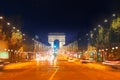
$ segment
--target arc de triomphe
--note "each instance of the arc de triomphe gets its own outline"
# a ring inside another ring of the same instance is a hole
[[[48,36],[48,43],[51,44],[52,49],[54,46],[54,42],[55,40],[59,40],[59,47],[61,48],[65,43],[65,34],[63,33],[49,33]]]

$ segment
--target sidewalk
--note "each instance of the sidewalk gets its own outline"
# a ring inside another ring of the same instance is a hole
[[[110,66],[115,69],[119,69],[120,71],[120,61],[106,61],[102,62],[103,65],[107,65]]]
[[[5,71],[6,70],[13,69],[20,69],[24,67],[29,66],[33,64],[33,62],[19,62],[17,63],[10,63],[4,66]]]
[[[87,67],[91,69],[104,70],[111,70],[112,68],[108,66],[103,65],[101,62],[86,63],[76,62],[75,61],[76,64]]]

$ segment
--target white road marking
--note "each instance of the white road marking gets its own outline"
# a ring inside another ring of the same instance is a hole
[[[52,80],[55,75],[59,69],[59,66],[58,69],[57,67],[55,71],[49,79],[50,80]]]

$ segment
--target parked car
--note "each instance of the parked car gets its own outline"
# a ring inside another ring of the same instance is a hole
[[[0,70],[3,70],[4,64],[4,62],[2,61],[0,61]]]
[[[73,58],[69,58],[68,61],[69,62],[74,62],[74,59]]]
[[[89,63],[89,59],[83,59],[79,61],[82,63]]]
[[[113,65],[120,65],[120,60],[107,60],[103,62],[102,63],[102,64]]]
[[[80,60],[81,62],[82,63],[91,63],[96,62],[94,60],[84,59]]]

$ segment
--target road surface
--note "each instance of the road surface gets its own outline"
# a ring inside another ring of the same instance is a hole
[[[33,61],[31,62],[19,63],[7,65],[4,70],[0,72],[0,80],[120,80],[120,71],[118,70],[114,70],[108,67],[103,66],[96,64],[82,64],[78,62],[59,61],[55,62],[57,63],[52,63],[45,61],[35,62],[37,61]]]

